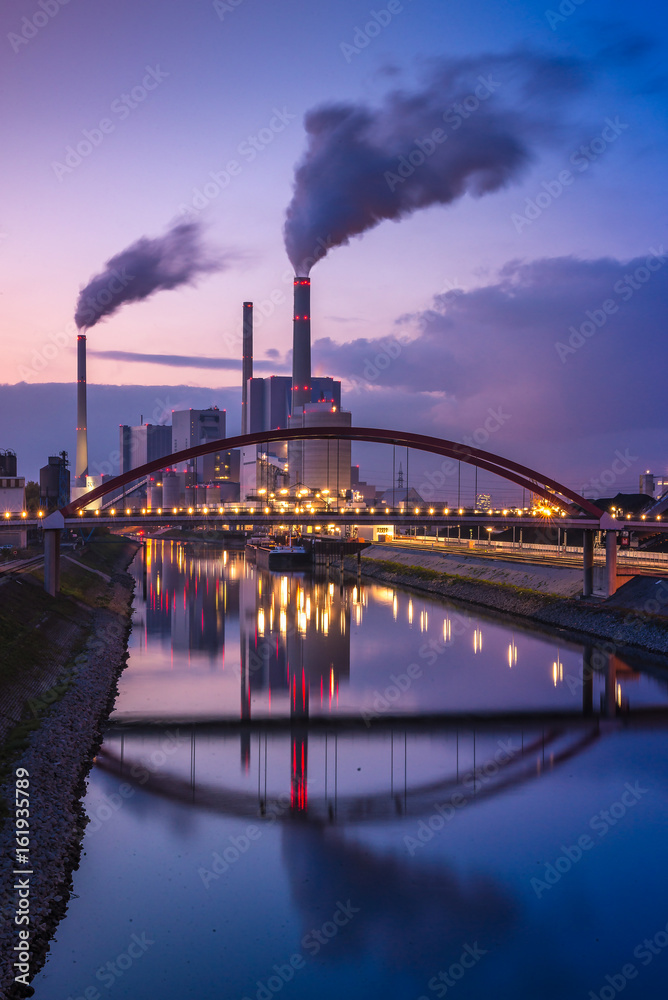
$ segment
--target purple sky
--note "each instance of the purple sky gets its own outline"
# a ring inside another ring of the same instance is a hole
[[[282,5],[243,0],[235,6],[203,0],[99,0],[95,3],[20,0],[0,12],[4,198],[0,210],[0,309],[4,365],[0,393],[0,446],[17,450],[21,474],[33,477],[50,452],[74,449],[74,311],[80,290],[113,257],[144,236],[155,238],[184,215],[201,220],[206,246],[225,256],[225,268],[188,285],[124,307],[89,331],[89,382],[108,387],[89,408],[91,468],[116,449],[117,426],[151,412],[166,386],[179,405],[226,404],[230,434],[238,428],[241,301],[255,300],[258,373],[285,372],[291,343],[291,273],[281,235],[296,168],[309,146],[304,124],[324,121],[322,105],[343,105],[370,125],[361,143],[348,132],[351,151],[383,150],[369,169],[342,155],[341,134],[314,162],[315,196],[300,201],[308,225],[319,231],[362,202],[387,219],[349,244],[333,249],[313,270],[313,371],[340,377],[355,423],[394,425],[462,440],[489,425],[490,411],[504,415],[485,446],[581,487],[611,467],[619,450],[630,464],[616,485],[632,489],[644,468],[668,472],[663,412],[668,271],[665,202],[665,82],[666,16],[647,0],[635,3],[631,22],[625,3],[587,0],[559,21],[541,1],[504,5],[482,0],[460,5],[439,0],[409,0],[375,7],[386,26],[368,31],[370,6],[357,0]],[[479,75],[499,83],[458,128],[446,118],[447,141],[399,190],[407,195],[399,211],[378,209],[378,198],[362,198],[370,171],[415,147]],[[494,181],[480,185],[479,158],[493,158]],[[66,152],[84,141],[80,163]],[[383,478],[369,457],[369,478]],[[464,182],[444,191],[455,172]],[[72,392],[45,384],[70,382]]]

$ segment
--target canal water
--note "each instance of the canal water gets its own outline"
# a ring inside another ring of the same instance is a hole
[[[90,775],[84,805],[90,820],[67,914],[57,931],[47,963],[33,983],[37,999],[208,1000],[290,998],[417,1000],[426,997],[564,1000],[595,997],[664,998],[668,967],[666,847],[668,840],[668,676],[624,659],[611,648],[586,647],[428,597],[337,574],[270,573],[246,562],[242,553],[205,545],[150,540],[132,563],[136,589],[130,656],[104,744]]]

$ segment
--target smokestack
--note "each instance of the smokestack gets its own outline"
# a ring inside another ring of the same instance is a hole
[[[241,434],[249,433],[250,423],[248,412],[248,380],[253,377],[253,302],[243,302],[243,332],[242,355],[242,397]]]
[[[311,340],[310,317],[310,279],[306,277],[294,276],[294,315],[293,338],[292,415],[295,415],[295,406],[303,406],[311,402]]]
[[[77,338],[77,430],[76,453],[75,481],[78,486],[85,487],[88,470],[87,423],[86,357],[86,335],[80,334]]]

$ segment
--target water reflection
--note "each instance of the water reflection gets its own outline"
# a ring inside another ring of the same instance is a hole
[[[90,779],[85,804],[90,820],[72,900],[46,968],[35,982],[37,1000],[86,995],[98,968],[125,949],[131,933],[147,931],[156,945],[114,985],[114,997],[136,1000],[212,997],[267,997],[267,990],[296,999],[381,996],[398,1000],[437,995],[466,947],[485,956],[457,985],[457,997],[561,1000],[597,990],[642,937],[666,925],[662,879],[668,774],[665,735],[668,694],[666,681],[604,647],[584,646],[386,586],[343,583],[337,575],[271,574],[246,565],[242,555],[200,545],[152,542],[133,567],[138,585],[132,646],[112,721]],[[630,820],[621,819],[601,841],[590,820],[617,803],[627,783],[645,790]],[[587,832],[595,847],[539,895],[531,886]],[[643,996],[664,995],[659,961],[643,972]],[[305,961],[289,982],[275,978],[295,953]],[[343,906],[352,917],[336,929],[333,917]],[[311,948],[315,933],[325,928],[322,946]]]

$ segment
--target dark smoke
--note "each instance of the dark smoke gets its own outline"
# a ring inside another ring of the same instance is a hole
[[[79,329],[92,327],[103,317],[112,315],[125,303],[145,300],[157,291],[173,289],[192,282],[199,276],[220,270],[225,264],[219,255],[216,259],[202,244],[202,226],[197,220],[176,223],[164,236],[153,239],[143,237],[107,262],[104,271],[94,277],[80,293],[74,320]]]
[[[434,67],[426,84],[413,92],[393,91],[378,109],[354,103],[327,104],[307,112],[304,122],[309,141],[304,158],[296,169],[293,198],[287,211],[284,233],[286,249],[297,274],[303,274],[332,247],[342,245],[386,219],[398,220],[421,208],[450,203],[467,193],[477,197],[497,190],[518,179],[533,158],[535,145],[558,134],[559,106],[566,97],[583,89],[586,81],[581,66],[576,62],[523,52],[441,63]],[[447,137],[438,144],[430,137],[437,128]]]

